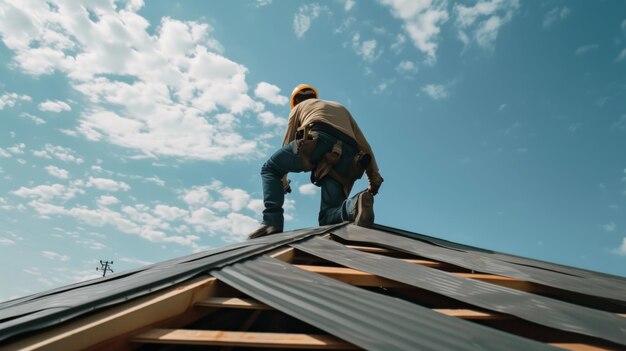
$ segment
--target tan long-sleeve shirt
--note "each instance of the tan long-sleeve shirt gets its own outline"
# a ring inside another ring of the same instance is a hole
[[[336,129],[353,138],[357,143],[359,150],[369,154],[372,158],[370,165],[366,170],[369,179],[373,176],[379,176],[379,169],[373,152],[370,146],[355,120],[347,109],[339,103],[317,99],[309,99],[300,103],[293,108],[290,114],[286,131],[283,140],[283,147],[295,139],[296,132],[300,127],[316,123],[324,123]]]

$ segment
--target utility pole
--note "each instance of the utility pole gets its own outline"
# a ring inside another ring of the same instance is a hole
[[[113,261],[109,262],[110,261],[104,261],[100,260],[101,267],[96,269],[98,272],[99,270],[103,271],[103,277],[105,277],[107,272],[108,271],[112,273],[114,273],[114,272],[110,267],[113,263]]]

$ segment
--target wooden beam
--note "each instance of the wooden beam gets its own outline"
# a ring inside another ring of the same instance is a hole
[[[547,343],[550,345],[560,348],[573,351],[607,351],[612,350],[612,349],[600,347],[592,345],[580,343]]]
[[[433,309],[433,311],[450,316],[470,320],[492,320],[509,319],[513,318],[512,316],[498,313],[485,312],[468,309]]]
[[[156,325],[160,322],[176,318],[193,308],[195,302],[207,299],[215,290],[218,281],[212,277],[205,276],[191,280],[166,290],[109,308],[103,311],[44,330],[5,346],[9,349],[31,350],[40,349],[69,350],[86,349],[129,333],[135,333],[143,328]],[[189,311],[195,313],[198,317],[208,314],[210,310]]]
[[[272,252],[268,255],[284,262],[291,263],[293,260],[295,254],[295,250],[293,248],[289,247],[290,248],[280,248]]]
[[[335,337],[328,335],[321,335],[286,333],[232,332],[234,331],[209,330],[162,329],[161,329],[154,329],[135,336],[131,341],[138,343],[175,344],[188,345],[209,345],[228,346],[251,347],[261,347],[275,349],[281,348],[318,349],[358,349],[357,347]]]
[[[360,251],[364,252],[380,254],[392,254],[399,253],[401,252],[390,250],[390,249],[374,247],[365,246],[351,245],[345,245],[346,247]]]
[[[208,299],[197,302],[196,306],[208,307],[223,308],[253,309],[266,310],[273,308],[253,299],[245,298],[223,297],[213,297]]]
[[[245,298],[217,297],[213,297],[196,303],[196,306],[222,308],[230,308],[249,309],[266,310],[273,308],[253,299]],[[469,309],[434,309],[435,312],[463,319],[474,320],[497,319],[508,319],[513,317],[508,315],[496,313],[485,312]]]
[[[316,273],[325,275],[338,280],[357,286],[378,286],[394,288],[395,287],[408,287],[408,285],[378,276],[365,272],[344,267],[319,266],[307,265],[294,265],[300,268]],[[519,290],[536,292],[537,291],[543,291],[542,286],[518,279],[488,274],[466,273],[451,273],[461,277],[478,280]]]
[[[254,310],[250,316],[244,322],[238,329],[239,331],[244,332],[248,331],[250,328],[258,318],[260,315],[262,311],[260,310]],[[223,346],[220,351],[230,351],[234,348],[231,346]]]
[[[355,286],[378,287],[401,288],[410,287],[408,285],[361,271],[343,267],[320,266],[310,265],[293,265],[299,268],[315,273],[324,275],[329,277]]]
[[[448,265],[440,262],[418,259],[400,259],[403,261],[433,268],[442,268],[446,266]]]

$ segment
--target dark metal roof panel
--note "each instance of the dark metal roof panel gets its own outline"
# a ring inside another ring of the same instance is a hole
[[[212,269],[285,245],[292,241],[323,233],[338,225],[300,230],[261,238],[179,258],[141,268],[127,273],[114,274],[104,278],[96,279],[9,301],[0,304],[0,342],[15,335],[52,326],[84,314],[139,297],[164,289],[203,274]]]
[[[431,310],[399,299],[378,294],[343,283],[324,276],[306,271],[284,262],[265,256],[261,256],[210,272],[217,278],[254,298],[279,310],[367,350],[514,350],[557,350],[551,346],[462,320],[440,314]]]
[[[540,260],[523,257],[515,255],[498,252],[490,250],[452,242],[427,235],[415,233],[403,230],[382,225],[376,224],[373,228],[383,231],[408,237],[412,239],[420,240],[431,244],[462,251],[469,252],[489,257],[516,264],[539,268],[552,271],[581,277],[599,279],[606,279],[615,280],[622,283],[626,283],[626,277],[623,277],[605,273],[574,267],[554,263]]]
[[[611,279],[587,278],[579,277],[568,274],[503,261],[475,253],[428,244],[423,242],[377,230],[349,225],[332,231],[333,233],[345,240],[370,243],[448,263],[476,271],[521,279],[540,284],[583,294],[605,298],[626,306],[626,283]]]
[[[458,276],[454,274],[388,257],[355,250],[333,241],[316,238],[311,238],[304,241],[290,244],[291,246],[311,254],[336,263],[427,290],[482,308],[512,315],[539,324],[553,328],[600,338],[626,345],[626,319],[615,314],[584,307],[517,290]]]

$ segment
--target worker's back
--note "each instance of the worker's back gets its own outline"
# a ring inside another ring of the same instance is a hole
[[[292,111],[290,118],[295,118],[296,126],[301,126],[319,123],[323,123],[329,125],[356,140],[353,121],[352,117],[348,110],[342,105],[336,102],[317,99],[308,99],[298,104]]]

